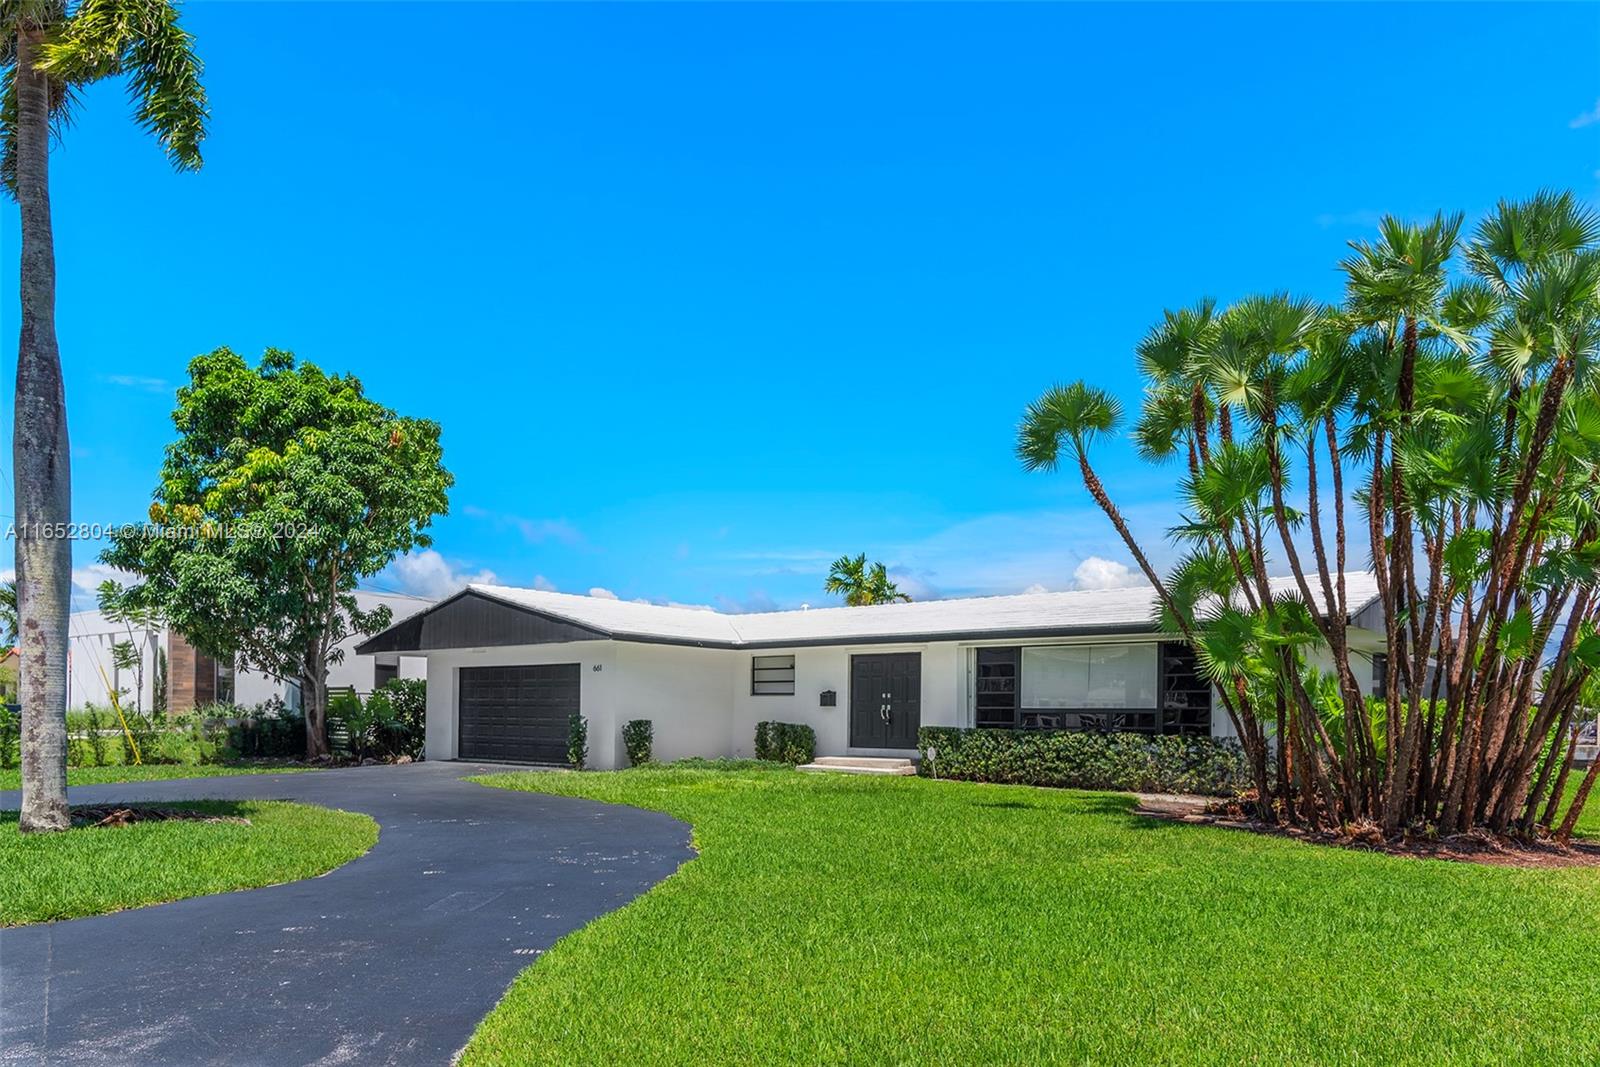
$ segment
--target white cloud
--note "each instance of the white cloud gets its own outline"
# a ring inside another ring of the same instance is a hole
[[[916,570],[906,565],[895,565],[887,568],[889,575],[899,591],[911,597],[915,601],[940,599],[941,593],[930,581],[934,573],[930,570]]]
[[[1033,583],[1021,591],[1025,594],[1039,594],[1049,592],[1046,586],[1038,583]]]
[[[446,597],[458,591],[470,583],[495,583],[499,580],[492,570],[486,569],[471,572],[450,562],[437,551],[431,548],[398,557],[381,574],[403,592],[435,599]]]
[[[602,599],[615,600],[619,599],[616,593],[603,587],[591,587],[588,592],[589,596]]]
[[[534,576],[532,587],[537,590],[544,591],[557,591],[557,585],[540,573]]]
[[[138,579],[131,573],[100,563],[94,563],[74,569],[71,575],[71,592],[70,611],[94,610],[97,606],[97,591],[101,582],[109,579],[123,586],[135,585]],[[0,569],[0,582],[15,581],[15,570],[11,568]]]
[[[152,393],[166,393],[174,391],[170,382],[161,378],[120,374],[104,376],[104,380],[109,383],[123,388]]]
[[[101,563],[93,563],[72,570],[72,592],[71,609],[75,611],[96,609],[98,603],[97,590],[102,582],[109,580],[123,586],[138,584],[139,579],[132,573]]]
[[[571,546],[581,545],[584,540],[582,533],[564,518],[534,518],[497,512],[470,504],[463,507],[462,511],[465,516],[489,521],[500,529],[516,529],[527,543],[534,544],[555,541]]]
[[[1106,590],[1147,584],[1143,575],[1132,570],[1124,563],[1095,556],[1088,556],[1073,571],[1074,588],[1082,590]]]
[[[778,611],[780,606],[763,590],[752,590],[748,596],[741,600],[723,595],[716,596],[717,610],[730,614],[756,613]]]
[[[1569,128],[1576,129],[1583,128],[1600,122],[1600,100],[1597,100],[1595,106],[1573,118],[1569,123]]]

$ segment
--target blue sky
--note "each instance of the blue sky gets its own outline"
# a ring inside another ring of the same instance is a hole
[[[437,593],[467,577],[740,609],[819,603],[828,559],[862,550],[889,563],[918,597],[1117,582],[1127,555],[1073,478],[1022,473],[1010,450],[1021,408],[1052,382],[1086,377],[1137,403],[1131,347],[1164,307],[1282,288],[1334,300],[1345,242],[1370,233],[1380,213],[1483,212],[1497,199],[1556,185],[1595,199],[1600,180],[1600,5],[1329,6],[325,4],[190,3],[184,15],[206,62],[213,117],[204,172],[177,177],[130,120],[120,86],[97,87],[52,162],[76,520],[118,522],[143,515],[170,427],[172,392],[191,356],[223,344],[253,357],[269,344],[361,378],[382,403],[441,422],[455,489],[432,554],[395,567],[374,584]],[[1173,470],[1141,466],[1125,443],[1111,442],[1097,458],[1136,527],[1154,541],[1173,520]],[[0,368],[6,380],[3,513],[10,517],[10,385],[15,370],[17,217],[1,212]],[[89,582],[98,545],[82,543],[75,560]]]

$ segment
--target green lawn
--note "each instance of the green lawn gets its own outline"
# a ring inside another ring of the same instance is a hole
[[[613,773],[496,775],[481,780],[497,786],[572,795],[667,811],[693,824],[700,856],[639,900],[565,938],[520,977],[472,1038],[462,1064],[593,1063],[1116,1063],[1120,1064],[1600,1062],[1600,1029],[1593,1025],[1600,965],[1600,870],[1528,871],[1386,857],[1134,817],[1125,795],[757,770],[731,772],[649,769]]]
[[[210,777],[247,774],[272,774],[295,773],[316,769],[303,764],[262,762],[243,764],[173,764],[113,765],[94,767],[68,768],[68,785],[72,786],[124,782]],[[0,790],[20,789],[20,769],[0,770]]]
[[[378,840],[378,826],[369,816],[280,801],[203,801],[161,806],[191,808],[249,819],[249,825],[176,821],[138,823],[130,826],[76,828],[59,834],[18,834],[16,811],[0,812],[0,925],[11,925],[103,913],[199,895],[287,882],[322,874],[364,853]]]

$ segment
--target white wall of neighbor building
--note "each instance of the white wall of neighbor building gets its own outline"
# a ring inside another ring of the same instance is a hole
[[[166,634],[164,628],[132,628],[107,620],[97,609],[73,613],[69,616],[68,707],[76,709],[90,703],[105,705],[109,703],[109,689],[114,687],[126,693],[129,701],[144,709],[152,706],[155,681],[156,650],[165,648]],[[115,644],[131,640],[140,648],[143,665],[142,689],[136,686],[137,671],[118,671],[114,664],[112,649]]]
[[[109,621],[97,610],[74,612],[69,618],[68,707],[75,709],[91,704],[104,706],[109,703],[108,680],[131,700],[134,687],[134,671],[116,672],[110,651],[115,643],[129,639],[127,626]],[[343,660],[329,668],[329,687],[350,687],[364,694],[374,689],[378,661],[398,663],[398,677],[427,679],[426,656],[358,655],[354,648],[365,636],[347,638],[336,647],[343,651]],[[234,704],[250,707],[272,699],[289,699],[290,682],[257,672],[236,671]],[[142,648],[143,684],[139,706],[147,709],[153,706],[157,650],[167,650],[167,629],[161,627],[144,630],[135,628],[133,640]],[[433,605],[431,599],[358,590],[356,599],[364,611],[382,604],[391,609],[392,622],[397,622]]]

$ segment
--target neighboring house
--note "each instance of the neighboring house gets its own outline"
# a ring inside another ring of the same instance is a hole
[[[428,659],[427,758],[563,763],[570,714],[588,719],[590,764],[601,769],[626,765],[619,732],[629,719],[653,720],[655,758],[749,756],[757,721],[808,723],[816,730],[818,755],[907,756],[922,725],[1041,729],[1106,729],[1229,736],[1232,729],[1188,646],[1156,631],[1153,590],[1147,588],[1032,594],[739,615],[497,586],[474,585],[357,646],[365,655],[420,654]],[[1346,576],[1353,616],[1378,596],[1371,574]],[[1350,643],[1368,657],[1383,646],[1382,633],[1352,625]]]
[[[148,710],[154,706],[154,694],[164,672],[168,711],[182,712],[217,701],[252,706],[277,697],[293,708],[300,705],[299,681],[234,668],[194,649],[181,634],[163,627],[133,628],[107,620],[99,611],[82,611],[70,616],[68,707],[108,703],[111,688],[121,692],[125,701]],[[426,678],[426,660],[394,654],[365,655],[355,652],[355,637],[338,645],[344,652],[343,662],[329,666],[329,685],[367,693],[395,677]],[[404,620],[434,603],[421,597],[357,591],[357,602],[364,611],[387,604],[395,621]],[[141,670],[118,669],[112,651],[114,645],[131,640],[140,651]]]

